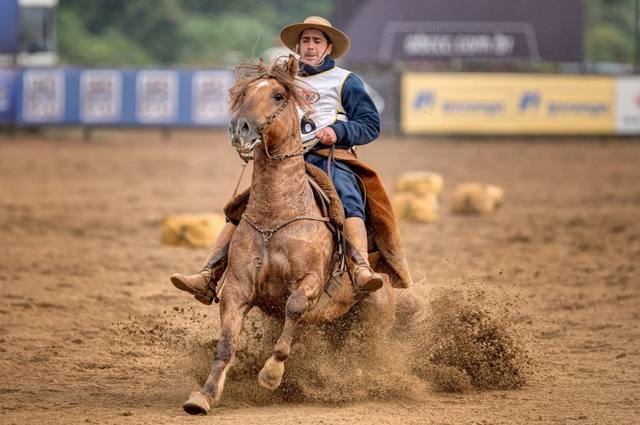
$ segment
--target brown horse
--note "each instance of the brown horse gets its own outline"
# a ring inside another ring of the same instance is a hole
[[[331,269],[334,248],[332,235],[323,220],[306,176],[296,104],[305,109],[309,91],[296,80],[298,62],[292,55],[287,62],[246,66],[230,91],[231,109],[235,114],[230,125],[231,143],[243,157],[253,155],[254,163],[250,197],[244,214],[231,242],[225,287],[220,300],[221,334],[208,378],[201,390],[193,392],[183,407],[189,414],[205,414],[218,403],[221,397],[228,368],[236,349],[247,313],[255,305],[267,314],[284,320],[284,326],[272,354],[266,361],[258,376],[259,385],[274,390],[280,385],[284,370],[284,363],[289,355],[294,331],[298,323],[320,323],[337,319],[357,305],[357,320],[366,320],[371,334],[386,333],[393,327],[398,291],[385,282],[383,288],[364,297],[354,293],[347,275],[337,293],[319,303]]]

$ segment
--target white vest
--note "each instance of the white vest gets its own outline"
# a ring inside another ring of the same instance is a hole
[[[334,67],[330,69],[311,76],[299,76],[300,80],[307,84],[319,93],[319,100],[313,105],[313,110],[307,117],[303,117],[303,111],[298,109],[300,120],[300,129],[303,142],[312,139],[317,131],[332,124],[338,120],[343,121],[347,121],[348,119],[341,102],[342,89],[347,77],[351,72],[338,67]]]

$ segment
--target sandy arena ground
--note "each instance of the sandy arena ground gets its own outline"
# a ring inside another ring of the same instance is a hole
[[[219,211],[230,195],[239,172],[239,161],[221,132],[176,132],[167,141],[157,132],[96,132],[91,143],[84,143],[77,131],[57,131],[41,137],[0,138],[0,424],[46,423],[147,424],[207,423],[259,424],[338,423],[405,424],[511,424],[552,423],[567,424],[640,423],[640,143],[636,141],[545,139],[522,141],[399,139],[385,137],[360,151],[362,157],[380,171],[388,188],[402,171],[426,169],[442,173],[446,180],[441,221],[432,225],[400,224],[419,294],[427,301],[436,288],[481,287],[491,295],[488,301],[514,307],[513,325],[531,358],[526,384],[521,389],[442,393],[428,385],[418,397],[398,394],[338,403],[321,400],[285,401],[253,385],[249,392],[230,383],[222,405],[207,417],[191,417],[182,412],[181,404],[196,385],[191,370],[198,361],[188,347],[217,338],[217,306],[205,307],[172,287],[167,278],[174,271],[196,272],[206,255],[206,250],[162,246],[159,239],[159,222],[168,214]],[[470,180],[494,183],[505,188],[506,204],[497,214],[483,217],[451,216],[446,207],[454,184]]]

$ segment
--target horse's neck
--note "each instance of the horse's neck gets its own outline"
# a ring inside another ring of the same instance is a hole
[[[254,220],[265,225],[272,224],[297,216],[309,214],[312,205],[313,195],[307,180],[303,156],[297,156],[282,160],[269,159],[262,148],[255,155],[251,190],[251,194],[246,211]],[[289,150],[293,152],[297,149],[293,147]]]

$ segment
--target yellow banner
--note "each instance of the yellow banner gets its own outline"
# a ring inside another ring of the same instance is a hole
[[[526,74],[443,74],[405,73],[402,78],[401,127],[405,134],[606,134],[614,132],[615,124],[615,79],[604,76],[573,76]]]

